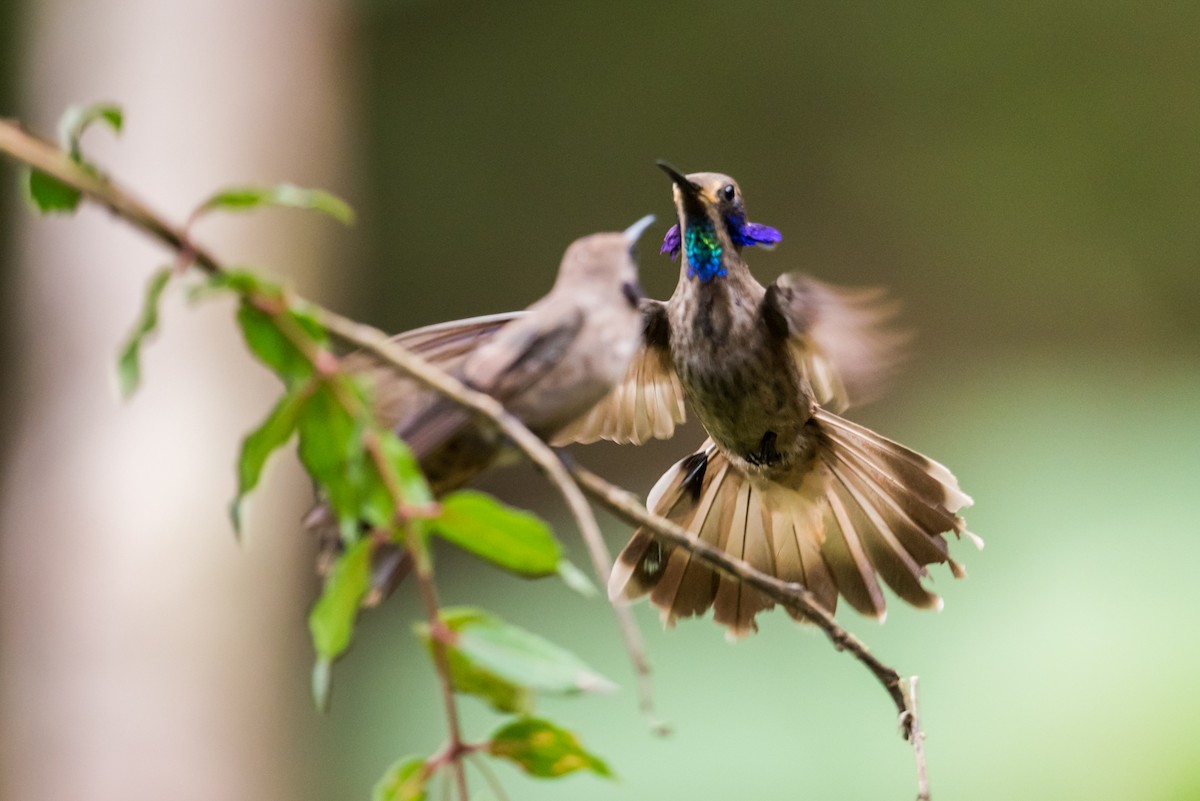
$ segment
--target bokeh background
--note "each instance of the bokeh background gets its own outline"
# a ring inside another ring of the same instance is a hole
[[[278,0],[8,0],[0,5],[0,112],[48,136],[68,103],[113,98],[127,109],[125,134],[89,133],[86,149],[153,203],[179,218],[206,193],[231,182],[292,180],[337,190],[360,211],[355,229],[283,212],[205,224],[199,237],[229,259],[262,265],[336,308],[388,329],[524,306],[548,287],[563,247],[575,237],[657,213],[656,240],[670,221],[669,186],[653,159],[738,177],[753,217],[784,232],[778,250],[748,254],[760,280],[801,269],[833,282],[891,286],[920,338],[892,394],[854,417],[950,465],[978,504],[967,517],[988,548],[957,547],[971,577],[936,576],[947,607],[938,615],[894,607],[885,626],[842,615],[885,661],[920,677],[931,781],[936,799],[1200,799],[1200,643],[1196,631],[1200,471],[1200,6],[1193,3],[632,3],[519,3]],[[309,494],[293,458],[278,459],[253,509],[247,543],[236,545],[224,514],[239,437],[269,406],[273,383],[240,349],[221,305],[194,310],[170,297],[163,332],[146,352],[144,392],[123,406],[110,389],[112,356],[137,311],[139,288],[164,255],[96,209],[69,220],[33,220],[20,203],[15,169],[1,165],[0,227],[0,796],[7,799],[363,798],[393,757],[433,751],[444,736],[432,672],[408,633],[420,610],[407,590],[364,620],[354,649],[338,667],[332,712],[321,717],[309,705],[305,612],[315,592],[311,546],[296,528]],[[480,604],[569,646],[623,686],[616,696],[542,703],[542,711],[572,726],[621,776],[615,784],[587,775],[543,784],[496,767],[511,798],[912,798],[916,780],[888,700],[862,667],[777,613],[765,618],[759,636],[731,646],[709,621],[661,632],[651,609],[638,608],[654,663],[659,709],[676,733],[656,739],[641,721],[610,613],[553,583],[510,580],[450,551],[440,554],[447,602]],[[638,492],[701,438],[691,427],[671,441],[632,451],[599,445],[578,458]],[[532,470],[513,468],[484,486],[547,515],[582,560],[570,523]],[[643,286],[666,297],[677,273],[651,242],[642,251]],[[469,732],[483,736],[493,717],[470,698],[462,702]],[[614,549],[629,531],[608,519]]]

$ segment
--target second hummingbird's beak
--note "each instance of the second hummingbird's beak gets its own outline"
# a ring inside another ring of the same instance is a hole
[[[649,226],[655,221],[655,215],[646,215],[627,228],[623,233],[626,239],[632,247]]]
[[[685,197],[693,199],[698,198],[700,190],[699,186],[691,181],[685,176],[664,161],[658,160],[655,164],[667,174]]]

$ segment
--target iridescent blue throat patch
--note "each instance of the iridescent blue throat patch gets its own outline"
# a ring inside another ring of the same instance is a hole
[[[719,238],[710,220],[705,217],[688,224],[684,243],[688,265],[688,276],[705,282],[726,274],[722,259],[723,248]]]

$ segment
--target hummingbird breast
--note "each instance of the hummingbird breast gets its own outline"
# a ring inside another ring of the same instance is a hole
[[[786,344],[770,334],[759,310],[765,290],[753,278],[740,287],[736,281],[685,282],[681,295],[673,299],[670,310],[671,348],[674,365],[688,400],[708,433],[720,447],[752,466],[773,472],[808,458],[813,446],[805,425],[811,417],[811,397]]]

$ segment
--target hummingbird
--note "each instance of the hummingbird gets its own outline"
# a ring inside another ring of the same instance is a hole
[[[896,357],[901,338],[887,329],[895,310],[877,291],[838,289],[797,273],[786,274],[766,288],[751,275],[743,256],[744,247],[772,247],[782,238],[776,229],[748,221],[740,188],[731,177],[717,173],[682,174],[660,161],[671,180],[678,222],[666,235],[662,252],[681,255],[679,282],[669,301],[642,300],[643,344],[624,381],[585,416],[559,433],[557,442],[603,439],[634,443],[670,436],[689,404],[709,436],[699,449],[670,468],[649,492],[647,506],[704,541],[783,581],[802,583],[831,614],[841,596],[860,613],[882,619],[887,608],[879,577],[902,599],[920,608],[940,607],[941,600],[922,584],[929,564],[946,562],[956,577],[965,573],[949,556],[946,532],[974,538],[957,512],[972,502],[946,467],[837,414],[873,395]],[[642,527],[622,550],[609,580],[610,598],[649,596],[667,623],[714,609],[714,619],[737,637],[756,631],[755,615],[775,604],[766,596],[716,572],[683,550],[663,544]]]
[[[450,373],[472,389],[492,395],[534,433],[547,440],[602,399],[624,376],[642,338],[641,292],[634,253],[637,240],[655,218],[646,215],[623,232],[594,234],[574,241],[566,250],[551,292],[524,310],[438,324],[397,335],[393,340]],[[424,387],[363,351],[345,357],[343,367],[368,379],[376,420],[395,431],[417,457],[435,496],[457,489],[490,467],[515,459],[517,452],[500,432],[450,399]],[[376,551],[367,606],[380,602],[402,579],[410,567],[406,551],[390,545]],[[319,565],[328,565],[340,546],[337,528],[327,507],[320,505],[309,514],[305,523],[319,534],[322,544]]]

